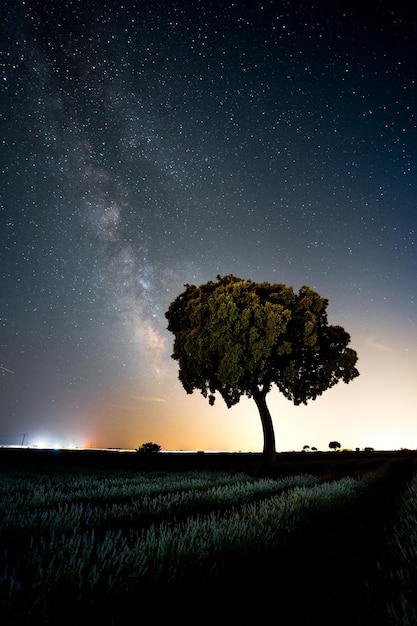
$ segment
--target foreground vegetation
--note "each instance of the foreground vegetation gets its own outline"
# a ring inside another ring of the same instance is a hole
[[[159,624],[180,614],[182,623],[250,624],[274,616],[279,624],[333,623],[337,615],[337,624],[396,624],[403,626],[417,624],[417,605],[414,592],[417,579],[417,469],[412,458],[399,458],[358,475],[327,478],[322,474],[302,473],[268,478],[252,473],[208,470],[192,471],[118,471],[94,468],[72,469],[59,467],[3,468],[0,475],[0,619],[2,624],[89,624],[93,618],[107,625],[138,623],[151,619]]]

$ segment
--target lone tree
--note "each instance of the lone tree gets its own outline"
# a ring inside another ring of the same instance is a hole
[[[146,442],[148,443],[143,443],[137,450],[138,453],[145,455],[157,454],[161,449],[161,446],[155,443],[151,442]]]
[[[341,448],[341,444],[339,442],[335,441],[331,441],[329,444],[329,448],[335,450],[339,450]]]
[[[198,389],[212,406],[217,391],[224,400],[228,408],[238,403],[242,395],[253,398],[260,413],[264,438],[263,455],[265,468],[274,468],[276,455],[274,430],[270,413],[266,403],[266,396],[274,383],[285,397],[296,405],[312,400],[342,379],[346,384],[360,374],[356,368],[357,356],[355,351],[347,347],[351,337],[341,326],[328,326],[326,310],[329,301],[304,285],[296,295],[292,287],[281,284],[257,283],[230,275],[223,277],[217,275],[217,282],[210,281],[199,286],[185,285],[185,290],[171,304],[165,315],[168,320],[168,328],[175,336],[172,358],[179,362],[179,379],[188,394]]]

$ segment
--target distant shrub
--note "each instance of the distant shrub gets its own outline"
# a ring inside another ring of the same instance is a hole
[[[341,444],[339,442],[335,441],[331,441],[328,446],[330,449],[339,450],[341,448]]]
[[[143,454],[155,454],[161,451],[161,446],[155,443],[151,442],[147,442],[147,443],[142,444],[137,450],[138,453]]]

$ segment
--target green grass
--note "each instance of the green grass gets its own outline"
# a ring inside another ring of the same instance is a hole
[[[251,624],[274,617],[277,624],[305,625],[310,623],[364,624],[409,626],[417,623],[417,604],[414,598],[417,567],[417,479],[412,461],[400,459],[356,477],[346,476],[331,480],[309,473],[270,477],[227,471],[99,471],[92,468],[72,470],[53,467],[30,470],[7,468],[0,473],[0,624],[86,625],[94,619],[110,626],[132,623],[131,612],[135,614],[134,623],[164,623],[179,613],[182,623]]]

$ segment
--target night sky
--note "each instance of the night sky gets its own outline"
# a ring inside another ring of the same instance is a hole
[[[121,1],[3,0],[1,7],[0,72],[1,99],[0,272],[0,444],[79,446],[135,448],[150,440],[165,449],[262,450],[262,427],[254,402],[245,398],[229,411],[219,397],[213,408],[198,394],[187,395],[178,381],[178,364],[171,359],[173,337],[166,329],[165,310],[187,283],[199,284],[230,273],[246,279],[312,287],[329,300],[329,322],[342,325],[351,335],[351,347],[358,351],[360,377],[347,385],[341,383],[307,406],[295,407],[275,390],[268,395],[279,450],[300,449],[305,445],[325,449],[336,438],[343,447],[417,448],[417,260],[416,237],[417,213],[417,21],[414,1],[352,3],[327,1]]]

